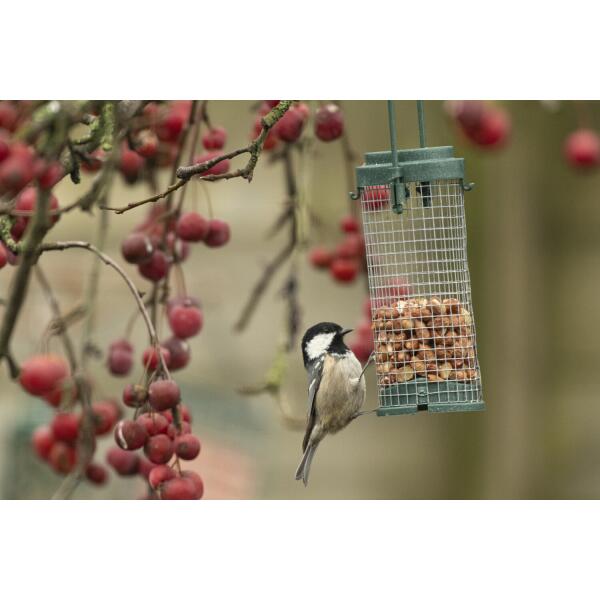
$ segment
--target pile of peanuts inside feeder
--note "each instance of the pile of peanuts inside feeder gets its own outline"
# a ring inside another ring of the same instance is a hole
[[[475,349],[471,313],[455,298],[444,298],[431,297],[402,300],[388,306],[382,306],[375,310],[372,325],[374,332],[377,374],[380,385],[389,385],[422,378],[430,382],[459,381],[470,381],[479,378]]]

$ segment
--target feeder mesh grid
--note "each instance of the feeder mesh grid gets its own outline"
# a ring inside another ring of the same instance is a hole
[[[402,214],[396,214],[390,207],[390,186],[368,186],[361,190],[361,203],[366,250],[380,407],[400,407],[404,405],[427,404],[430,409],[446,410],[443,405],[453,404],[458,411],[464,405],[481,403],[481,380],[478,362],[467,257],[463,189],[461,179],[406,184],[407,196]]]

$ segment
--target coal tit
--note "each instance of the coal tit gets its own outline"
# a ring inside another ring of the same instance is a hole
[[[364,402],[366,389],[365,381],[360,363],[354,354],[344,343],[344,336],[352,330],[343,328],[336,323],[323,322],[313,326],[306,331],[302,340],[302,349],[304,365],[308,373],[308,394],[309,406],[306,432],[303,440],[302,449],[304,453],[295,475],[296,480],[301,480],[307,485],[311,463],[318,445],[326,435],[338,432],[357,417]]]

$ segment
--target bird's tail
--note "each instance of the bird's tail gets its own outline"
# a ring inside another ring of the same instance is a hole
[[[307,485],[311,464],[313,457],[318,445],[318,442],[314,443],[309,443],[307,446],[303,456],[295,474],[295,479],[298,480],[302,479],[305,486]]]

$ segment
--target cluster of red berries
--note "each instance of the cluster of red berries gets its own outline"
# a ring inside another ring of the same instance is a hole
[[[179,460],[194,460],[200,452],[200,440],[191,433],[191,420],[189,410],[181,404],[180,389],[176,382],[171,379],[156,379],[148,384],[128,384],[123,391],[123,401],[126,406],[135,408],[134,418],[119,421],[114,430],[114,438],[117,446],[110,449],[107,454],[107,461],[120,476],[128,476],[141,474],[146,478],[149,486],[148,498],[172,500],[181,499],[200,499],[203,494],[203,482],[199,475],[191,471],[181,469]],[[138,455],[137,450],[142,450],[144,456]],[[178,421],[173,420],[175,415]]]
[[[20,382],[23,388],[31,394],[42,398],[53,407],[58,409],[49,423],[37,427],[32,435],[32,445],[37,455],[51,466],[59,474],[69,474],[77,463],[77,443],[81,430],[81,414],[70,409],[77,397],[77,388],[70,374],[68,365],[61,356],[49,354],[32,356],[21,365]],[[121,411],[117,403],[111,399],[92,403],[94,433],[96,437],[108,434],[120,417]],[[108,474],[104,466],[92,462],[87,466],[85,474],[89,481],[99,485],[105,483]]]
[[[307,104],[300,102],[293,104],[269,132],[264,143],[264,150],[271,150],[277,147],[280,142],[293,143],[299,139],[310,117],[310,110]],[[343,114],[339,106],[333,103],[326,103],[319,107],[314,113],[314,128],[315,136],[320,140],[326,142],[337,140],[343,133],[344,127]],[[280,101],[263,101],[259,106],[252,133],[253,138],[260,134],[262,127],[261,118],[269,112]]]
[[[310,263],[317,269],[327,269],[334,280],[343,283],[349,283],[355,280],[361,268],[364,268],[365,248],[364,238],[360,232],[360,222],[354,216],[348,215],[341,218],[340,227],[345,237],[332,252],[323,246],[317,246],[311,249],[309,256]]]
[[[446,110],[455,121],[463,134],[473,143],[480,147],[493,148],[500,147],[507,141],[511,128],[511,123],[507,112],[498,106],[479,101],[452,101],[446,103]]]

